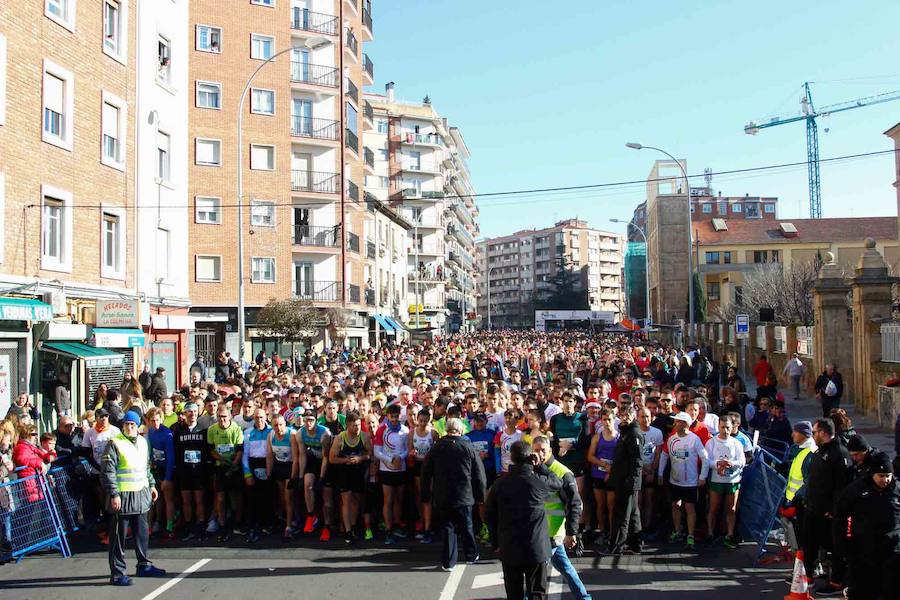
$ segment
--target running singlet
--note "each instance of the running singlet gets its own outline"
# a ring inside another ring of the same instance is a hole
[[[293,435],[291,431],[287,430],[282,438],[279,440],[276,434],[273,433],[271,439],[272,451],[274,460],[279,463],[292,463],[293,461],[291,450],[291,436]]]
[[[517,429],[514,433],[510,434],[504,429],[496,434],[494,442],[495,448],[495,463],[498,473],[503,472],[507,472],[512,463],[510,451],[513,443],[522,439],[524,432]]]
[[[201,428],[198,423],[191,429],[186,424],[178,423],[172,429],[174,441],[176,469],[182,472],[202,469],[207,460],[208,453],[207,436],[207,430]]]
[[[601,465],[591,464],[591,473],[594,478],[605,482],[611,466],[619,436],[617,433],[612,440],[607,440],[602,433],[598,433],[599,438],[595,450],[594,457],[601,461]]]
[[[425,436],[419,436],[414,430],[413,435],[413,447],[415,454],[415,459],[420,462],[424,460],[434,443],[434,439],[431,431],[428,431]]]
[[[308,428],[302,427],[300,430],[301,439],[306,449],[307,458],[321,461],[323,457],[323,439],[328,430],[325,426],[317,424],[313,433],[309,432]]]
[[[239,426],[232,422],[228,427],[223,429],[219,424],[212,425],[207,431],[207,443],[221,456],[217,463],[220,466],[230,466],[229,464],[236,452],[242,449],[243,441],[243,432]]]

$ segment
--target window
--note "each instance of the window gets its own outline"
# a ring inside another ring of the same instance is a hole
[[[270,145],[251,144],[250,153],[250,168],[256,170],[275,170],[275,147]]]
[[[75,22],[75,0],[45,0],[45,15],[55,22],[74,32]]]
[[[199,51],[215,53],[221,53],[221,48],[222,32],[221,28],[204,25],[197,25],[196,34],[196,49]]]
[[[221,199],[217,197],[196,196],[195,201],[195,222],[202,224],[217,224],[221,223],[221,215],[220,211],[221,203]]]
[[[251,257],[251,282],[256,283],[275,283],[275,259],[270,257],[261,258],[255,257]]]
[[[74,112],[74,74],[51,61],[44,59],[43,88],[43,126],[42,139],[46,142],[71,151],[73,147],[73,129],[72,116]]]
[[[736,305],[741,306],[743,305],[743,290],[742,286],[735,286],[734,291],[734,301]]]
[[[780,251],[778,250],[772,250],[771,253],[771,262],[774,263],[779,263],[780,261]]]
[[[274,7],[275,5],[275,0],[251,0],[251,4],[269,7]]]
[[[158,280],[165,281],[169,278],[170,254],[170,231],[162,228],[157,228],[156,245],[156,277]]]
[[[101,277],[124,279],[124,255],[125,251],[124,226],[124,213],[119,209],[104,209],[102,213],[101,230]]]
[[[774,214],[776,211],[776,205],[772,203],[768,203],[764,204],[764,211],[765,213]]]
[[[275,93],[273,90],[259,89],[251,89],[251,112],[256,114],[271,115],[275,115]]]
[[[102,95],[101,124],[101,162],[106,165],[122,171],[125,171],[125,129],[127,121],[126,109],[127,105],[124,100],[104,91]]]
[[[700,206],[702,206],[702,212],[705,213],[712,213],[712,204],[710,203],[704,203]]]
[[[127,33],[126,17],[127,19],[127,2],[116,0],[104,0],[103,5],[103,52],[119,62],[124,63],[126,46]]]
[[[730,251],[724,251],[726,252],[722,252],[723,262],[723,264],[731,264],[732,260],[732,252]]]
[[[742,211],[742,204],[740,203],[734,203],[732,206],[732,212],[737,213],[741,213]]]
[[[708,300],[714,301],[715,300],[719,300],[720,288],[720,282],[707,282],[707,294]]]
[[[262,60],[266,60],[272,57],[274,53],[274,37],[256,34],[251,34],[251,58]]]
[[[221,281],[221,257],[209,255],[196,255],[195,260],[195,280],[198,282],[216,282]]]
[[[274,201],[251,200],[251,226],[271,227],[275,227],[275,205]]]
[[[158,132],[157,141],[157,178],[161,181],[170,181],[170,136],[162,132]]]
[[[720,260],[720,252],[705,252],[705,264],[719,264]]]
[[[379,176],[378,179],[378,187],[384,189],[390,188],[389,187],[389,177],[385,176]]]
[[[764,263],[769,262],[769,256],[768,251],[764,250],[760,251],[753,251],[753,263]]]
[[[171,44],[169,40],[163,36],[159,36],[158,41],[158,73],[157,80],[165,83],[169,83],[171,74]]]
[[[384,161],[388,161],[389,159],[389,151],[386,149],[378,149],[379,157],[380,160]]]
[[[358,129],[357,110],[353,105],[348,102],[346,105],[347,108],[346,113],[347,117],[347,121],[346,126],[349,131],[355,134],[358,134]]]
[[[210,166],[221,166],[221,140],[196,138],[195,143],[195,163],[199,165]]]
[[[410,170],[414,170],[418,171],[421,170],[421,152],[417,151],[409,151],[409,160],[408,167]]]
[[[745,218],[761,218],[761,214],[759,208],[759,203],[746,203],[745,210]]]
[[[376,120],[377,133],[388,134],[388,121],[385,119]]]
[[[717,205],[717,209],[719,214],[727,215],[728,211],[728,202],[726,201],[718,201]]]
[[[221,109],[221,84],[212,82],[196,81],[196,105],[198,108]]]
[[[43,184],[42,189],[41,222],[41,269],[71,272],[72,219],[71,212],[72,194]]]

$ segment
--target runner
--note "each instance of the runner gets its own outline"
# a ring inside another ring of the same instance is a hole
[[[184,422],[175,424],[172,429],[175,455],[175,480],[181,495],[181,507],[184,514],[184,527],[181,541],[188,541],[195,538],[206,541],[206,508],[204,496],[209,449],[207,442],[207,431],[198,424],[198,404],[189,401],[183,409]]]
[[[245,485],[249,488],[248,495],[250,502],[248,543],[258,543],[262,531],[271,531],[272,500],[271,491],[271,479],[268,474],[266,461],[268,450],[268,441],[271,429],[266,420],[266,411],[262,408],[256,408],[253,415],[253,427],[245,431],[244,451],[242,458]]]
[[[406,468],[406,460],[409,450],[409,427],[400,423],[401,411],[399,404],[392,404],[387,407],[387,419],[379,426],[374,439],[374,454],[379,463],[379,478],[381,483],[383,496],[383,514],[386,530],[385,544],[397,544],[397,538],[407,537],[401,526],[403,499],[403,492],[407,477]]]
[[[698,487],[705,485],[709,470],[708,455],[699,437],[688,430],[693,420],[688,414],[683,412],[675,415],[675,433],[669,437],[663,447],[658,469],[658,475],[662,480],[667,465],[671,461],[669,480],[669,487],[672,503],[672,514],[674,529],[669,539],[672,543],[684,541],[689,549],[693,550],[695,545],[694,533],[696,522],[696,506],[698,499]],[[681,530],[682,518],[681,510],[682,506],[686,515],[687,527],[686,534]]]
[[[653,530],[655,524],[654,518],[655,516],[657,479],[656,475],[660,458],[661,448],[664,440],[662,432],[657,428],[651,425],[652,418],[650,408],[644,407],[638,411],[638,422],[645,441],[642,449],[643,467],[643,479],[641,491],[641,505],[642,527],[645,539],[653,539],[657,533]]]
[[[615,497],[615,493],[611,486],[607,485],[607,481],[619,434],[615,427],[615,417],[613,411],[603,408],[598,423],[600,430],[592,436],[587,455],[587,459],[591,466],[591,483],[596,504],[596,514],[598,530],[595,540],[596,545],[604,547],[608,545]]]
[[[331,435],[326,426],[317,424],[315,409],[311,409],[303,414],[303,427],[299,430],[300,438],[300,464],[303,475],[303,484],[305,504],[307,512],[303,532],[308,534],[314,532],[319,523],[316,517],[316,499],[317,483],[324,478],[327,465],[325,458],[325,448]],[[327,520],[320,534],[320,540],[325,541],[330,540],[329,522]],[[294,532],[291,527],[291,523],[286,523],[286,536],[292,536]]]
[[[358,521],[361,503],[366,484],[366,479],[372,454],[372,443],[367,433],[361,431],[361,419],[358,412],[352,411],[346,415],[346,429],[340,433],[331,445],[329,459],[335,468],[335,476],[342,503],[342,518],[345,531],[345,542],[352,545],[358,537],[355,531]],[[365,539],[371,539],[371,531],[368,526]]]
[[[416,415],[416,426],[408,438],[409,445],[407,461],[414,488],[415,500],[420,520],[416,525],[416,538],[424,544],[429,544],[433,542],[431,502],[423,502],[421,498],[421,470],[423,462],[434,444],[440,437],[432,427],[430,409],[424,408]]]
[[[207,429],[207,442],[210,448],[210,455],[214,462],[215,507],[219,528],[218,542],[227,542],[233,532],[239,534],[240,530],[232,524],[241,524],[243,505],[242,501],[243,481],[241,459],[243,451],[243,433],[238,425],[232,422],[230,411],[223,405],[216,410],[217,423]],[[234,513],[233,518],[229,518],[228,500]]]
[[[511,454],[510,453],[512,444],[521,439],[524,434],[517,426],[520,418],[520,414],[518,410],[514,408],[508,408],[504,413],[505,424],[503,429],[497,433],[494,439],[494,451],[495,453],[494,462],[497,475],[502,475],[508,472],[509,468],[512,464]]]
[[[268,437],[266,460],[266,474],[276,487],[279,501],[285,517],[285,529],[281,540],[288,543],[293,537],[294,509],[293,492],[299,479],[300,450],[296,435],[288,427],[283,415],[276,415],[273,419],[270,433]]]
[[[163,413],[161,409],[153,407],[147,411],[146,418],[148,425],[146,433],[151,455],[151,466],[153,477],[159,493],[159,498],[163,500],[161,507],[158,500],[151,508],[149,517],[152,524],[151,535],[163,533],[163,539],[167,541],[175,539],[174,528],[176,513],[174,478],[175,451],[172,431],[163,424]],[[166,519],[164,527],[162,521],[163,514]]]
[[[738,546],[734,538],[734,532],[741,474],[745,461],[743,449],[740,442],[732,436],[733,424],[730,416],[719,420],[719,434],[704,445],[711,465],[711,474],[709,488],[709,505],[707,515],[707,531],[712,541],[716,538],[716,528],[720,505],[724,504],[726,517],[727,533],[723,544],[732,550]]]

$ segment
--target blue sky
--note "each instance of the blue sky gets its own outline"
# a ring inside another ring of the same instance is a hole
[[[658,146],[688,161],[690,174],[806,160],[805,124],[801,123],[767,129],[753,137],[742,132],[748,121],[799,110],[800,85],[814,80],[813,99],[817,106],[900,89],[900,36],[896,35],[900,3],[882,0],[798,2],[770,1],[658,1],[631,2],[586,0],[555,2],[480,0],[382,0],[373,3],[375,39],[365,48],[375,63],[376,91],[383,91],[386,81],[396,81],[398,99],[418,100],[428,93],[440,113],[459,126],[472,153],[470,165],[476,190],[480,193],[643,179],[649,172],[656,153],[625,149],[628,140]],[[623,230],[608,218],[629,218],[635,205],[645,199],[643,185],[610,190],[480,199],[482,235],[503,235],[522,228],[548,226],[556,219],[579,216],[595,227]],[[824,217],[897,214],[892,154],[822,165],[822,200]],[[883,132],[900,121],[900,101],[845,112],[819,121],[821,158],[891,149]],[[726,195],[764,195],[780,197],[780,218],[808,217],[806,166],[776,172],[713,178],[713,187]]]

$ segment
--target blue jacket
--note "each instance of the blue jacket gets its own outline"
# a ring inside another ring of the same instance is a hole
[[[150,449],[150,455],[151,462],[156,471],[163,474],[163,480],[170,481],[173,479],[173,473],[175,458],[173,434],[168,427],[161,425],[159,429],[155,430],[147,429],[147,439]]]

